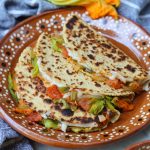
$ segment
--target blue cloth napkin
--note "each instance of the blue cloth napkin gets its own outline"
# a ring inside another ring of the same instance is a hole
[[[0,38],[1,38],[16,24],[21,21],[33,15],[35,15],[48,10],[56,9],[59,7],[54,5],[43,0],[0,0]],[[121,4],[118,10],[120,14],[138,23],[142,26],[149,32],[150,32],[150,0],[121,0]],[[16,132],[9,127],[1,118],[0,120],[0,145],[2,145],[5,140],[9,139],[20,136]],[[15,144],[13,148],[11,149],[18,150],[32,150],[32,148],[28,140],[24,139],[21,143]]]

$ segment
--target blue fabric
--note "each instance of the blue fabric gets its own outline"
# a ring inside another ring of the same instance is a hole
[[[30,16],[35,15],[48,10],[56,9],[59,7],[54,5],[43,0],[0,0],[0,38],[2,38],[9,30],[11,28],[16,24],[21,21]],[[150,0],[121,0],[121,5],[118,10],[120,14],[138,23],[142,26],[149,32],[150,32]],[[7,139],[19,136],[16,132],[9,127],[1,118],[0,121],[0,145]],[[25,140],[21,143],[16,145],[11,149],[18,150],[24,150],[29,149],[27,150],[32,150],[32,148],[27,140]]]
[[[119,14],[121,14],[121,15],[126,17],[136,22],[146,29],[150,34],[150,0],[121,0],[121,4],[118,10]]]

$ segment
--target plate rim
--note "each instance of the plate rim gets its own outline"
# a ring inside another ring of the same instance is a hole
[[[125,150],[132,150],[134,148],[138,148],[138,146],[141,146],[145,144],[150,144],[150,140],[146,140],[138,142],[137,142],[128,146]]]
[[[150,118],[142,125],[137,128],[138,129],[133,130],[129,133],[124,135],[124,136],[116,138],[117,139],[112,139],[108,141],[104,141],[101,143],[100,141],[98,142],[80,143],[71,142],[55,140],[51,138],[47,137],[47,138],[51,139],[45,142],[42,138],[40,139],[33,135],[37,135],[41,136],[43,135],[36,134],[32,131],[28,129],[19,124],[13,119],[8,115],[6,114],[4,108],[3,110],[0,103],[0,117],[2,114],[2,119],[3,119],[16,131],[28,138],[37,142],[48,145],[53,146],[63,147],[66,148],[75,148],[82,147],[95,146],[99,145],[99,146],[114,142],[119,141],[127,137],[131,136],[136,133],[139,132],[147,126],[148,126],[150,122]],[[0,41],[0,48],[1,46],[7,38],[10,35],[16,30],[25,24],[26,24],[30,21],[39,17],[46,15],[50,13],[54,13],[63,11],[68,10],[86,10],[81,7],[64,7],[66,8],[61,8],[47,11],[34,16],[32,16],[19,23],[11,29],[10,30]],[[150,33],[145,29],[138,24],[127,18],[123,16],[119,15],[119,17],[124,18],[134,24],[134,25],[139,27],[143,32],[149,36],[150,36]],[[20,128],[17,128],[17,126],[20,126]],[[11,123],[13,122],[14,124]],[[26,132],[27,130],[27,134]],[[31,133],[32,132],[32,135]]]

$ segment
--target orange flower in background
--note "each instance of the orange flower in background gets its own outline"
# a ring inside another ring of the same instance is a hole
[[[96,0],[96,1],[92,3],[85,6],[86,10],[88,11],[90,16],[92,19],[96,19],[104,16],[111,16],[116,19],[118,18],[118,14],[114,6],[113,6],[109,4],[107,4],[105,0]]]
[[[93,19],[95,19],[105,16],[111,16],[116,19],[118,18],[118,14],[115,7],[118,7],[120,4],[120,0],[60,0],[62,1],[56,0],[48,0],[48,1],[53,3],[57,5],[66,6],[80,6],[85,7],[88,12],[89,12],[89,16]]]
[[[116,7],[118,7],[120,4],[120,0],[105,0],[107,4],[114,5]]]

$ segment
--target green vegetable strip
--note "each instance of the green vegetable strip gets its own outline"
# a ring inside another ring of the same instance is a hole
[[[68,103],[63,99],[62,98],[60,102],[64,104],[63,105],[64,109],[69,109],[70,107]]]
[[[107,100],[106,103],[106,107],[110,109],[111,110],[115,110],[114,106],[111,104],[112,103]]]
[[[73,132],[78,133],[82,131],[82,128],[76,127],[72,127],[71,129]]]
[[[105,102],[103,100],[97,99],[98,100],[94,100],[91,104],[91,107],[89,111],[91,113],[95,115],[97,115],[103,110]]]
[[[9,72],[8,79],[8,88],[13,98],[18,102],[18,98],[14,90],[14,86],[11,74]]]
[[[55,52],[61,52],[62,51],[60,47],[59,49],[59,46],[57,45],[62,44],[64,43],[63,38],[59,37],[55,38],[57,37],[54,37],[50,39],[52,40],[50,41],[52,48]]]
[[[78,100],[77,99],[77,92],[76,91],[72,91],[71,93],[71,97],[70,95],[72,101]]]
[[[56,129],[58,128],[58,122],[51,119],[44,119],[42,122],[45,127],[49,129],[49,128]]]
[[[116,100],[117,102],[118,98],[119,97],[114,97],[111,102],[114,106],[117,106]]]
[[[71,106],[71,110],[76,111],[77,110],[77,106]]]
[[[35,54],[33,53],[35,52],[31,52],[31,58],[32,62],[31,62],[33,67],[32,74],[33,77],[36,77],[39,73],[39,68],[37,62],[37,58]]]
[[[14,88],[14,86],[11,74],[9,72],[8,76],[8,80],[9,88],[12,89]]]
[[[59,88],[60,92],[65,93],[67,93],[69,91],[69,87],[61,87]]]

